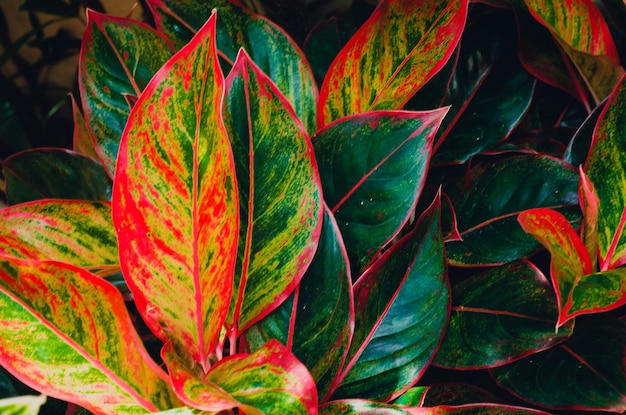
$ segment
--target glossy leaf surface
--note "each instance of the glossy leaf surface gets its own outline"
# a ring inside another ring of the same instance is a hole
[[[626,204],[626,75],[610,97],[596,127],[595,135],[585,168],[586,175],[595,187],[599,201],[598,228],[598,247],[601,263],[611,267],[623,264],[626,260],[626,235],[622,230],[624,219],[623,215]]]
[[[111,196],[112,183],[106,171],[100,163],[86,156],[69,150],[59,149],[35,149],[18,153],[8,158],[2,163],[7,183],[7,196],[9,205],[27,202],[47,198],[93,200],[110,200]]]
[[[412,213],[423,187],[430,159],[434,134],[445,113],[445,109],[426,112],[380,111],[347,117],[332,124],[322,130],[312,139],[320,171],[325,201],[334,214],[345,241],[349,256],[359,268],[365,267],[382,247],[396,235]]]
[[[430,386],[417,386],[410,389],[393,402],[395,403],[410,406],[417,406],[432,407],[442,405],[461,405],[484,402],[502,402],[502,399],[492,393],[473,385],[456,382],[449,382],[445,383],[437,383]]]
[[[0,402],[0,412],[7,415],[35,415],[39,414],[40,408],[46,401],[46,396],[44,395],[35,396],[31,395],[25,395],[17,397],[1,399]]]
[[[25,259],[51,260],[58,261],[106,274],[117,270],[119,266],[116,235],[111,218],[111,205],[107,202],[95,202],[68,200],[47,200],[12,206],[0,210],[0,254]]]
[[[447,280],[440,224],[440,199],[438,196],[431,206],[420,218],[414,230],[394,245],[363,274],[354,286],[355,310],[355,331],[338,389],[333,396],[338,398],[365,397],[378,400],[388,400],[394,398],[413,385],[420,377],[432,359],[441,341],[449,317],[450,295]]]
[[[241,354],[231,356],[219,362],[201,379],[184,370],[184,364],[170,346],[166,346],[162,354],[169,366],[173,369],[172,380],[175,389],[183,401],[192,406],[207,411],[217,411],[237,407],[249,414],[276,414],[280,413],[299,414],[317,414],[317,396],[314,382],[307,370],[286,348],[276,341],[270,341],[264,347],[249,355]]]
[[[221,116],[221,105],[224,78],[219,68],[215,46],[215,14],[201,31],[157,73],[133,108],[120,147],[113,198],[113,219],[118,235],[122,270],[135,297],[138,309],[151,330],[162,340],[171,340],[205,368],[226,317],[230,300],[236,255],[238,228],[238,203],[233,159]]]
[[[114,172],[117,153],[123,130],[130,113],[129,96],[138,97],[151,78],[172,54],[172,47],[165,37],[148,26],[129,19],[118,18],[89,11],[87,15],[87,24],[82,43],[79,65],[79,83],[84,114],[87,125],[94,137],[97,152],[105,167],[112,177]]]
[[[0,261],[0,307],[3,323],[0,327],[0,363],[21,381],[54,397],[76,403],[96,413],[111,414],[128,414],[169,408],[177,403],[165,380],[165,374],[150,358],[136,333],[121,296],[117,289],[101,278],[80,269],[62,263],[21,260],[2,257]]]
[[[184,0],[148,0],[147,2],[154,14],[157,27],[171,38],[174,43],[182,46],[208,18],[212,8],[216,8],[218,16],[217,27],[217,45],[220,55],[230,66],[234,63],[242,47],[264,73],[268,75],[283,93],[310,134],[316,131],[316,117],[318,92],[313,73],[302,52],[295,43],[282,29],[266,19],[245,10],[229,0],[213,0],[209,2],[191,2]]]
[[[456,369],[469,369],[486,368],[501,365],[548,348],[568,338],[572,331],[573,324],[563,327],[555,335],[554,328],[558,313],[557,305],[549,282],[540,271],[527,261],[520,260],[460,281],[452,286],[452,295],[453,301],[451,318],[441,346],[434,360],[435,365]]]
[[[418,0],[400,2],[386,0],[381,2],[371,16],[359,29],[334,60],[321,87],[318,115],[318,125],[322,127],[342,117],[374,110],[393,110],[402,108],[412,95],[441,69],[452,55],[459,41],[467,16],[468,2],[464,0],[434,3]]]
[[[378,402],[359,399],[346,399],[344,400],[340,400],[332,401],[320,407],[319,415],[360,415],[364,414],[377,415],[410,415],[409,411],[399,406]]]
[[[503,159],[490,163],[475,163],[471,169],[469,178],[461,177],[450,178],[451,183],[443,189],[451,197],[457,216],[457,225],[463,239],[463,242],[451,242],[446,245],[448,259],[451,264],[459,266],[494,265],[505,263],[527,256],[537,250],[540,246],[533,238],[522,230],[517,221],[517,213],[527,209],[537,207],[553,207],[565,214],[569,221],[574,221],[579,218],[577,189],[578,183],[578,174],[572,166],[557,159],[545,156],[523,155]],[[464,179],[468,184],[464,185]]]
[[[571,339],[565,343],[547,351],[526,358],[509,365],[491,370],[492,375],[499,385],[525,400],[548,408],[568,410],[601,410],[622,413],[626,408],[626,323],[605,313],[591,316],[582,316],[576,319],[576,329]]]
[[[224,107],[224,120],[233,151],[240,196],[240,225],[238,256],[233,300],[227,323],[239,330],[244,330],[275,308],[294,290],[313,258],[321,230],[323,213],[320,181],[310,139],[285,98],[271,81],[242,51],[226,81],[226,95]]]

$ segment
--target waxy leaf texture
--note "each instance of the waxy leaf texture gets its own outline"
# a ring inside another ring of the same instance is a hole
[[[224,79],[219,67],[215,45],[215,14],[189,44],[175,55],[155,76],[133,108],[120,145],[113,198],[113,219],[118,236],[122,271],[135,298],[138,309],[151,330],[162,340],[175,342],[177,350],[184,350],[206,370],[209,356],[216,346],[230,303],[237,247],[239,207],[235,179],[235,169],[230,147],[221,118],[221,105]]]

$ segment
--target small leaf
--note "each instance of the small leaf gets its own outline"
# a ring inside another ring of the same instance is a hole
[[[558,314],[558,308],[549,282],[539,270],[526,260],[520,260],[460,281],[452,286],[452,295],[453,301],[451,318],[442,343],[434,361],[434,365],[455,369],[471,369],[486,368],[501,365],[548,348],[568,338],[572,331],[573,323],[560,329],[558,334],[554,334],[554,327]]]
[[[24,395],[17,397],[0,399],[0,413],[7,415],[35,415],[39,414],[40,409],[47,399],[45,395],[34,396],[32,395]]]
[[[273,83],[250,59],[243,49],[226,81],[226,93],[223,110],[225,124],[234,154],[240,201],[240,220],[239,243],[234,292],[227,321],[228,325],[241,332],[277,307],[295,289],[313,258],[321,230],[323,212],[320,181],[316,166],[312,144],[305,130],[285,98]]]
[[[70,94],[72,105],[73,121],[74,125],[73,138],[73,143],[72,147],[75,152],[82,154],[95,160],[99,161],[99,157],[96,152],[92,138],[81,111],[80,107],[75,98],[72,94]]]
[[[174,342],[177,348],[187,351],[194,360],[207,370],[209,355],[216,346],[230,303],[237,248],[239,207],[235,179],[235,168],[229,143],[221,117],[221,104],[224,78],[219,68],[215,44],[215,14],[204,28],[156,74],[133,108],[120,145],[113,198],[113,220],[118,235],[122,271],[135,298],[138,310],[152,331],[162,340]]]
[[[151,360],[134,328],[121,295],[116,288],[103,279],[78,268],[60,262],[23,260],[0,257],[0,307],[3,323],[0,327],[0,364],[23,382],[50,396],[78,404],[96,413],[109,414],[135,414],[139,412],[170,408],[178,403],[167,383],[165,373]]]
[[[598,226],[599,200],[593,185],[584,172],[581,165],[579,168],[580,178],[579,193],[579,201],[583,215],[583,221],[581,227],[581,238],[590,257],[591,261],[591,270],[597,269]]]
[[[452,55],[460,39],[467,15],[468,0],[457,0],[433,4],[422,0],[399,2],[384,0],[344,47],[333,62],[321,88],[318,115],[318,125],[322,127],[342,117],[374,110],[398,110],[431,78],[444,66]]]

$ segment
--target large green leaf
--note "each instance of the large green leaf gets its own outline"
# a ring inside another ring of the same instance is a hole
[[[217,9],[218,16],[217,29],[219,56],[231,65],[236,59],[239,51],[242,47],[263,72],[267,74],[283,93],[310,134],[316,131],[316,118],[318,91],[311,68],[306,61],[303,53],[289,36],[282,29],[266,19],[245,10],[230,0],[211,0],[190,2],[185,0],[146,0],[153,13],[157,27],[171,38],[174,43],[180,46],[186,43],[197,29],[203,25],[213,8]]]
[[[451,197],[456,213],[457,225],[464,241],[451,242],[446,245],[448,259],[451,264],[459,266],[496,265],[512,261],[529,255],[539,249],[540,245],[529,235],[522,230],[517,221],[518,212],[535,207],[553,207],[564,213],[571,222],[579,218],[577,189],[578,185],[578,173],[572,166],[552,157],[533,155],[521,155],[507,158],[492,162],[487,161],[473,164],[469,179],[463,176],[446,179],[450,182],[443,189]]]
[[[331,65],[321,88],[317,123],[322,127],[342,117],[374,110],[393,110],[402,108],[415,92],[439,71],[452,55],[460,39],[467,16],[468,0],[455,0],[447,2],[429,3],[423,0],[399,1],[383,0],[371,16],[360,28],[341,51]]]
[[[491,370],[492,375],[499,385],[528,401],[551,409],[574,410],[594,410],[620,412],[626,411],[626,322],[604,313],[591,316],[582,316],[576,319],[576,329],[571,339],[565,343],[549,350],[526,358],[509,365]]]
[[[586,163],[585,170],[587,176],[595,188],[599,200],[598,231],[598,249],[602,268],[606,269],[621,265],[626,262],[626,233],[622,232],[626,202],[626,76],[624,76],[609,99],[598,121],[595,131],[594,140]]]
[[[394,238],[412,214],[423,187],[430,159],[434,135],[445,113],[445,108],[427,112],[379,111],[347,117],[324,128],[312,139],[320,171],[325,201],[334,214],[345,241],[350,258],[358,268],[363,268],[371,261],[387,242]]]
[[[472,369],[490,367],[501,365],[548,348],[568,338],[572,331],[573,324],[562,328],[555,335],[554,328],[558,314],[558,308],[549,282],[539,270],[527,261],[520,260],[458,282],[452,286],[453,305],[450,321],[440,349],[435,357],[434,365],[457,369]]]
[[[7,184],[7,197],[9,205],[47,198],[94,200],[110,200],[112,184],[111,180],[106,171],[100,163],[86,156],[69,150],[68,149],[41,149],[27,150],[7,158],[2,164]]]
[[[283,95],[266,75],[242,51],[226,81],[226,94],[224,106],[224,120],[233,151],[239,189],[241,222],[234,294],[227,324],[242,331],[277,307],[296,287],[314,256],[321,230],[323,213],[321,187],[312,145],[306,132]]]
[[[115,287],[104,280],[79,268],[58,262],[23,260],[0,257],[0,310],[2,322],[0,326],[0,364],[23,382],[48,395],[78,404],[96,413],[109,414],[132,414],[170,408],[178,402],[169,388],[165,373],[151,360],[134,328],[121,295]]]
[[[115,273],[119,268],[117,244],[115,232],[111,218],[111,205],[107,202],[97,202],[66,200],[44,200],[0,209],[0,254],[25,259],[46,259],[63,262],[103,274]]]
[[[185,368],[185,363],[173,349],[171,344],[166,345],[162,354],[168,366],[173,386],[180,398],[190,406],[207,411],[216,412],[233,408],[238,408],[247,414],[255,415],[268,414],[317,414],[317,395],[314,381],[303,364],[298,361],[286,348],[273,339],[260,349],[250,355],[244,354],[232,355],[213,366],[207,374],[194,374]]]
[[[548,413],[538,410],[510,405],[480,403],[455,406],[417,407],[406,407],[399,405],[394,405],[358,399],[345,399],[331,402],[321,407],[319,414],[322,415],[429,415],[483,415],[487,414],[502,415],[529,415],[533,414],[542,415],[549,415]]]
[[[161,339],[173,341],[179,349],[187,351],[193,359],[206,369],[208,356],[216,346],[230,303],[237,248],[239,207],[236,187],[234,162],[221,116],[221,106],[224,79],[219,67],[215,44],[215,14],[201,31],[158,72],[134,106],[121,142],[113,193],[113,220],[118,235],[122,271],[135,298],[138,309],[151,330]]]
[[[447,383],[437,383],[430,386],[416,386],[410,389],[393,402],[393,403],[410,406],[420,406],[431,407],[441,405],[461,405],[485,402],[499,403],[503,402],[503,399],[492,393],[477,386],[464,383],[453,382]]]
[[[132,20],[103,15],[88,9],[87,16],[87,25],[83,37],[79,65],[79,83],[85,119],[88,127],[93,135],[96,145],[96,150],[105,167],[112,176],[115,169],[116,158],[121,137],[132,106],[130,102],[138,97],[151,78],[173,53],[171,44],[163,35],[146,25]]]
[[[415,228],[387,251],[361,276],[354,286],[355,308],[355,330],[345,366],[340,376],[341,382],[333,396],[339,398],[362,397],[380,400],[393,399],[414,384],[423,373],[432,359],[441,341],[449,317],[450,297],[446,272],[440,224],[440,198],[438,197],[420,218]]]
[[[44,395],[35,396],[31,395],[26,395],[17,397],[1,399],[0,402],[0,412],[4,415],[37,415],[41,407],[46,401],[46,396]]]

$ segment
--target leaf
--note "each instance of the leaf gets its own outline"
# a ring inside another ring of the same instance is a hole
[[[9,205],[27,202],[47,198],[95,200],[110,200],[112,183],[102,165],[98,162],[86,156],[69,150],[49,148],[28,150],[10,156],[2,163],[7,182],[7,196]]]
[[[443,405],[430,408],[411,408],[409,412],[412,415],[481,415],[485,414],[504,415],[524,415],[528,414],[547,415],[551,415],[546,412],[540,410],[511,405],[491,403],[478,403],[476,404],[470,404],[455,406]]]
[[[238,407],[247,414],[255,415],[268,414],[317,414],[317,396],[314,382],[307,370],[286,348],[273,339],[263,347],[250,355],[242,354],[233,355],[219,362],[202,378],[197,377],[185,370],[185,364],[169,344],[164,347],[162,355],[171,371],[172,384],[182,400],[193,407],[207,411],[218,411]]]
[[[582,166],[579,166],[580,181],[578,193],[580,206],[583,213],[583,221],[580,234],[584,245],[591,261],[591,269],[596,271],[597,267],[598,228],[597,227],[599,207],[599,200],[594,187],[584,172]]]
[[[450,382],[448,383],[438,383],[431,386],[419,386],[412,388],[396,400],[395,403],[404,405],[432,407],[440,405],[462,405],[485,402],[502,402],[502,399],[492,393],[473,385],[462,383]]]
[[[607,96],[624,73],[624,69],[619,64],[619,56],[607,25],[600,11],[591,0],[576,0],[565,3],[556,3],[543,0],[524,0],[532,16],[540,23],[549,29],[571,59],[586,82],[597,104]]]
[[[241,332],[277,307],[297,286],[314,256],[321,230],[323,213],[320,181],[310,139],[285,98],[271,81],[250,59],[243,49],[226,81],[226,94],[224,106],[224,120],[233,150],[239,188],[241,221],[234,293],[227,324]]]
[[[330,402],[320,407],[319,415],[359,415],[363,414],[372,415],[410,415],[411,412],[408,411],[399,406],[361,399],[344,399]]]
[[[287,35],[283,29],[266,19],[245,10],[230,0],[213,0],[209,2],[191,2],[184,0],[146,0],[153,13],[157,27],[171,38],[173,42],[179,45],[185,44],[195,31],[204,24],[210,13],[212,7],[218,9],[217,33],[218,39],[217,44],[220,57],[231,66],[236,59],[240,49],[243,48],[261,70],[270,77],[287,99],[308,132],[312,134],[317,130],[316,119],[318,92],[313,73],[302,52],[291,38]]]
[[[387,251],[361,276],[354,286],[355,310],[355,331],[339,386],[333,398],[365,397],[378,400],[390,400],[400,395],[419,379],[433,358],[442,338],[449,317],[450,295],[447,280],[440,223],[440,197],[438,196],[430,207],[420,218],[415,228]]]
[[[517,221],[517,214],[524,210],[537,207],[550,207],[558,210],[574,223],[580,218],[577,193],[578,175],[573,166],[551,157],[535,155],[522,155],[509,157],[492,162],[488,161],[473,163],[469,178],[455,176],[448,178],[443,190],[451,197],[457,216],[457,226],[464,241],[446,243],[446,250],[449,263],[456,266],[498,265],[528,256],[541,247],[533,238],[522,230]]]
[[[0,210],[0,254],[16,258],[61,261],[103,275],[107,275],[119,269],[117,242],[115,232],[111,218],[111,205],[107,202],[95,202],[68,200],[46,200],[25,204],[15,205]]]
[[[594,184],[599,200],[598,229],[598,248],[601,266],[605,269],[616,267],[626,262],[626,235],[622,231],[623,210],[626,205],[626,109],[626,76],[624,76],[609,99],[599,119],[595,129],[593,142],[584,170],[589,180]]]
[[[373,259],[386,243],[394,238],[412,214],[423,187],[430,160],[433,138],[446,109],[424,112],[390,111],[379,111],[347,117],[324,128],[314,137],[313,142],[320,172],[325,201],[335,216],[344,239],[349,256],[358,268],[362,269]]]
[[[47,397],[43,395],[36,396],[32,395],[24,395],[16,397],[0,399],[0,412],[5,415],[37,415],[41,407],[46,401]]]
[[[596,125],[601,113],[605,107],[606,101],[604,101],[593,110],[579,127],[569,143],[563,156],[563,160],[575,166],[584,165],[588,156],[589,155]]]
[[[573,324],[566,325],[555,335],[554,328],[558,313],[558,308],[549,282],[537,268],[526,260],[520,260],[462,280],[452,286],[452,295],[453,301],[451,318],[442,343],[433,363],[438,366],[460,370],[485,368],[502,365],[553,346],[569,337],[573,329]]]
[[[0,327],[0,364],[21,381],[48,395],[80,405],[93,412],[105,414],[135,414],[139,412],[170,408],[178,403],[166,382],[166,374],[151,360],[133,326],[120,293],[116,288],[104,280],[79,268],[58,262],[25,260],[0,257],[0,307],[3,323]]]
[[[549,350],[518,361],[510,365],[492,369],[491,374],[500,386],[529,402],[552,409],[567,410],[591,410],[608,411],[620,413],[626,409],[626,323],[604,313],[577,318],[575,333],[569,341]]]
[[[79,85],[85,120],[96,145],[96,151],[110,175],[113,176],[118,149],[122,134],[130,112],[128,96],[138,97],[151,78],[173,53],[172,46],[164,36],[148,26],[132,20],[104,15],[88,9],[86,28],[82,40],[79,64]]]
[[[94,144],[91,140],[91,136],[79,106],[74,96],[70,94],[72,105],[72,110],[74,127],[72,143],[73,141],[72,147],[73,151],[82,154],[95,160],[99,161],[99,158],[95,149]]]
[[[135,298],[138,310],[152,331],[162,340],[174,342],[178,350],[184,350],[204,368],[208,368],[208,357],[215,347],[228,310],[231,294],[236,257],[238,229],[238,201],[235,179],[235,167],[220,111],[224,79],[219,67],[215,47],[215,14],[204,28],[156,74],[133,108],[120,145],[112,204],[114,222],[118,235],[122,271]]]
[[[374,110],[398,110],[431,78],[444,66],[452,55],[460,39],[467,16],[468,4],[467,0],[457,0],[434,4],[421,0],[399,2],[383,0],[367,21],[363,24],[334,60],[321,87],[318,114],[318,124],[320,128],[342,117]]]

